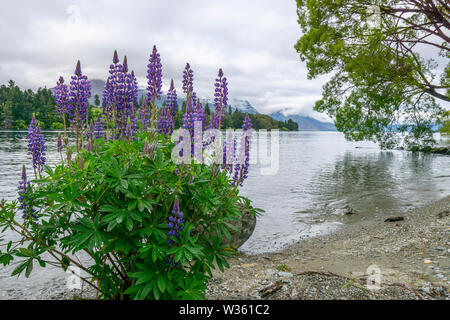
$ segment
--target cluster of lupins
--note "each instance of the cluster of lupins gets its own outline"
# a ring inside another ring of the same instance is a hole
[[[149,60],[147,75],[147,95],[140,107],[138,103],[138,85],[134,71],[129,71],[127,56],[121,64],[116,50],[114,54],[112,63],[109,68],[109,75],[103,92],[102,113],[95,119],[88,119],[89,99],[91,95],[91,85],[87,77],[82,74],[81,63],[78,61],[69,86],[66,85],[64,78],[60,77],[55,88],[56,108],[64,123],[64,138],[58,136],[57,149],[64,163],[63,150],[65,150],[67,164],[71,165],[72,157],[67,134],[69,128],[75,134],[77,154],[82,150],[92,151],[97,139],[134,141],[138,131],[149,132],[151,141],[146,141],[143,154],[153,154],[157,145],[154,134],[158,133],[168,139],[174,131],[174,118],[177,113],[177,93],[172,79],[165,104],[159,112],[156,106],[156,102],[162,94],[162,63],[155,45]],[[225,141],[222,149],[224,162],[221,167],[232,179],[231,186],[236,187],[242,184],[248,175],[252,124],[247,114],[242,128],[243,132],[239,151],[235,138],[231,136]],[[183,117],[183,128],[190,132],[192,145],[203,149],[209,144],[202,141],[195,141],[194,131],[200,127],[203,132],[206,126],[205,111],[194,90],[194,72],[188,62],[183,72],[182,88],[186,98],[186,111]],[[224,125],[225,112],[228,102],[228,82],[221,68],[215,81],[214,102],[215,110],[212,114],[209,129],[221,130]],[[28,134],[29,144],[28,149],[32,157],[36,177],[41,174],[45,161],[45,142],[34,115]],[[171,235],[176,237],[182,229],[183,217],[176,199],[169,226]],[[19,192],[22,199],[28,189],[25,169],[24,170]],[[66,123],[70,124],[70,128],[66,127]]]

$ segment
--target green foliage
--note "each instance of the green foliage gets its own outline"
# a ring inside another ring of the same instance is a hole
[[[440,126],[440,131],[443,135],[444,134],[450,135],[450,111],[448,111],[439,119],[438,123]]]
[[[435,99],[450,101],[450,63],[440,76],[440,84],[435,83],[439,76],[436,61],[443,61],[450,56],[447,37],[437,38],[433,41],[426,37],[428,25],[437,26],[441,25],[440,14],[448,17],[449,13],[443,6],[438,6],[439,11],[430,16],[422,7],[416,4],[408,6],[397,0],[379,0],[370,2],[358,0],[297,0],[299,22],[303,35],[295,47],[308,69],[308,78],[312,79],[325,74],[332,74],[331,80],[324,86],[322,99],[315,104],[315,111],[326,112],[335,120],[336,127],[352,140],[371,140],[380,143],[382,147],[388,148],[404,143],[408,145],[426,145],[433,144],[432,129],[442,110]],[[424,60],[414,48],[419,43],[433,49],[429,54],[435,54],[435,59]],[[405,132],[406,137],[405,141],[400,140],[395,131]],[[402,16],[402,10],[414,10],[406,13]],[[442,57],[438,60],[439,49]]]
[[[277,270],[284,272],[290,272],[291,270],[292,269],[288,266],[284,264],[279,265],[277,266]]]
[[[94,105],[97,107],[99,107],[101,103],[99,96],[96,94],[94,97]]]
[[[135,141],[96,139],[92,152],[82,150],[73,161],[65,161],[54,168],[46,167],[43,178],[33,181],[26,196],[27,203],[32,204],[37,218],[23,222],[17,219],[19,204],[2,201],[0,205],[0,230],[15,229],[23,236],[20,242],[5,244],[5,251],[0,253],[0,263],[7,266],[15,259],[19,263],[12,275],[24,274],[28,277],[36,264],[44,267],[49,264],[60,266],[64,271],[70,266],[79,267],[87,276],[83,281],[97,290],[103,299],[202,299],[213,269],[217,268],[222,271],[229,266],[227,259],[233,254],[223,242],[235,228],[231,223],[240,218],[244,209],[256,214],[259,210],[250,207],[249,200],[239,195],[238,189],[230,186],[230,178],[224,173],[204,164],[176,165],[171,160],[171,153],[175,143],[158,134],[156,142],[151,133],[138,131]],[[176,198],[179,202],[185,222],[179,237],[169,237],[168,221]],[[159,146],[148,153],[143,153],[146,140]],[[77,258],[81,253],[85,258]]]
[[[24,120],[16,120],[14,124],[14,128],[17,130],[26,130],[28,127]]]
[[[10,128],[13,121],[12,116],[12,107],[10,102],[8,101],[7,101],[2,104],[0,104],[0,128],[2,129],[6,129]]]
[[[27,125],[22,125],[30,123],[33,113],[40,116],[39,117],[42,129],[49,129],[53,127],[55,123],[62,123],[61,117],[57,116],[55,102],[52,93],[49,89],[45,89],[39,88],[35,93],[31,90],[22,91],[13,81],[9,81],[8,85],[0,85],[0,128],[5,129],[26,129]]]
[[[53,122],[50,128],[50,129],[55,130],[62,130],[64,129],[64,125],[63,124],[59,122],[55,122],[54,124]]]

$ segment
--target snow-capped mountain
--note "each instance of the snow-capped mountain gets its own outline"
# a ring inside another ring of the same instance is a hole
[[[233,98],[229,98],[228,104],[233,110],[237,109],[245,113],[254,114],[259,114],[259,112],[253,107],[249,101]],[[101,101],[103,93],[103,90],[106,84],[105,81],[98,79],[91,80],[92,92],[90,103],[94,104],[95,99],[95,95],[98,95]],[[214,100],[209,98],[199,98],[204,106],[208,103],[212,111],[214,108]],[[157,102],[157,106],[161,107],[167,97],[164,93]],[[145,89],[138,89],[138,99],[140,99],[148,93]],[[180,94],[177,100],[180,108],[184,100]]]
[[[310,117],[299,115],[292,115],[286,116],[280,111],[273,113],[269,114],[273,119],[280,121],[285,121],[291,119],[299,124],[299,131],[336,131],[336,128],[333,123],[323,122]]]

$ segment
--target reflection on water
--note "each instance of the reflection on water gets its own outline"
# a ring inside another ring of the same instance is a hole
[[[260,176],[257,166],[251,168],[250,178],[242,191],[253,201],[255,206],[262,208],[267,212],[259,220],[254,235],[241,249],[247,253],[256,253],[279,250],[288,244],[303,238],[330,231],[348,223],[352,223],[378,215],[387,215],[404,212],[412,206],[419,206],[439,199],[450,194],[450,157],[446,156],[421,154],[402,151],[382,151],[374,144],[367,142],[354,143],[346,141],[340,133],[307,132],[281,134],[280,144],[280,171],[274,176]],[[351,207],[358,215],[349,217],[344,214],[346,207]]]
[[[450,172],[447,166],[448,157],[437,158],[437,156],[399,152],[383,152],[370,156],[347,152],[341,160],[336,162],[332,170],[325,170],[319,173],[315,182],[317,188],[316,197],[319,204],[328,209],[327,213],[339,212],[338,208],[349,206],[355,210],[360,217],[371,216],[375,211],[384,214],[394,214],[412,205],[416,206],[435,199],[447,194],[449,190]]]

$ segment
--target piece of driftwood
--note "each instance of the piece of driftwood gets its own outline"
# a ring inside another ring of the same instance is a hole
[[[395,217],[391,217],[387,218],[384,222],[392,222],[403,221],[406,219],[402,216],[399,216]]]
[[[441,219],[449,215],[450,213],[450,211],[448,210],[441,212],[437,215],[439,219]]]
[[[278,281],[273,284],[259,291],[260,295],[262,298],[267,297],[267,296],[276,292],[282,288],[282,282],[280,281]]]

